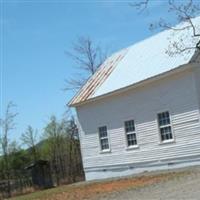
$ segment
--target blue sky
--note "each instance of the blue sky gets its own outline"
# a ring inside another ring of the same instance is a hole
[[[1,84],[1,117],[7,102],[12,101],[17,105],[17,111],[19,114],[16,118],[16,128],[10,136],[11,140],[19,139],[21,134],[25,131],[27,125],[31,125],[42,133],[43,128],[52,114],[55,114],[58,118],[62,116],[65,110],[65,104],[69,101],[73,94],[62,90],[65,85],[64,80],[71,76],[74,72],[75,63],[66,56],[65,51],[70,49],[74,41],[80,36],[89,36],[98,44],[102,45],[108,48],[110,53],[121,49],[148,37],[156,33],[148,30],[149,23],[156,20],[159,16],[169,17],[165,9],[165,4],[161,1],[155,1],[148,12],[138,15],[133,8],[129,6],[128,2],[102,1],[18,1],[1,1],[1,17],[0,21],[1,27],[1,71],[2,77]]]

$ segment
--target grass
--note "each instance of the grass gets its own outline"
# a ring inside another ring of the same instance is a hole
[[[55,188],[36,192],[26,195],[11,198],[11,200],[83,200],[81,199],[87,200],[96,198],[101,195],[103,194],[104,196],[110,193],[116,192],[120,192],[125,190],[138,188],[168,180],[181,177],[182,176],[186,174],[186,172],[168,172],[170,173],[166,173],[154,175],[146,175],[136,177],[128,178],[124,178],[120,179],[103,181],[99,182],[92,182],[68,185],[62,186]]]

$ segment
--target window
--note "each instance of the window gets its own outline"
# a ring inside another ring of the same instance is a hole
[[[101,149],[102,151],[107,150],[109,150],[109,142],[108,138],[107,127],[105,126],[101,126],[103,127],[99,127],[99,134]]]
[[[125,121],[125,129],[127,141],[127,145],[128,147],[135,146],[137,145],[137,141],[135,129],[135,125],[134,120],[128,120],[130,121]]]
[[[162,137],[160,137],[162,142],[164,141],[173,139],[172,130],[170,118],[170,115],[168,111],[167,112],[163,112],[158,114],[158,120],[160,132],[160,136]]]

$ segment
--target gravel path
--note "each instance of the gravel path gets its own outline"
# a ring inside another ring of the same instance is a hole
[[[103,197],[99,197],[98,200],[200,200],[200,167],[189,168],[189,174],[166,181],[148,186],[136,189],[130,189],[126,191],[112,193]]]

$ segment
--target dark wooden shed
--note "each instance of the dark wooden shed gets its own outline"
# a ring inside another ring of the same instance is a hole
[[[48,161],[44,160],[39,160],[33,163],[29,166],[26,169],[30,172],[34,186],[38,187],[42,189],[49,188],[53,187],[53,183],[51,174],[50,165]]]

